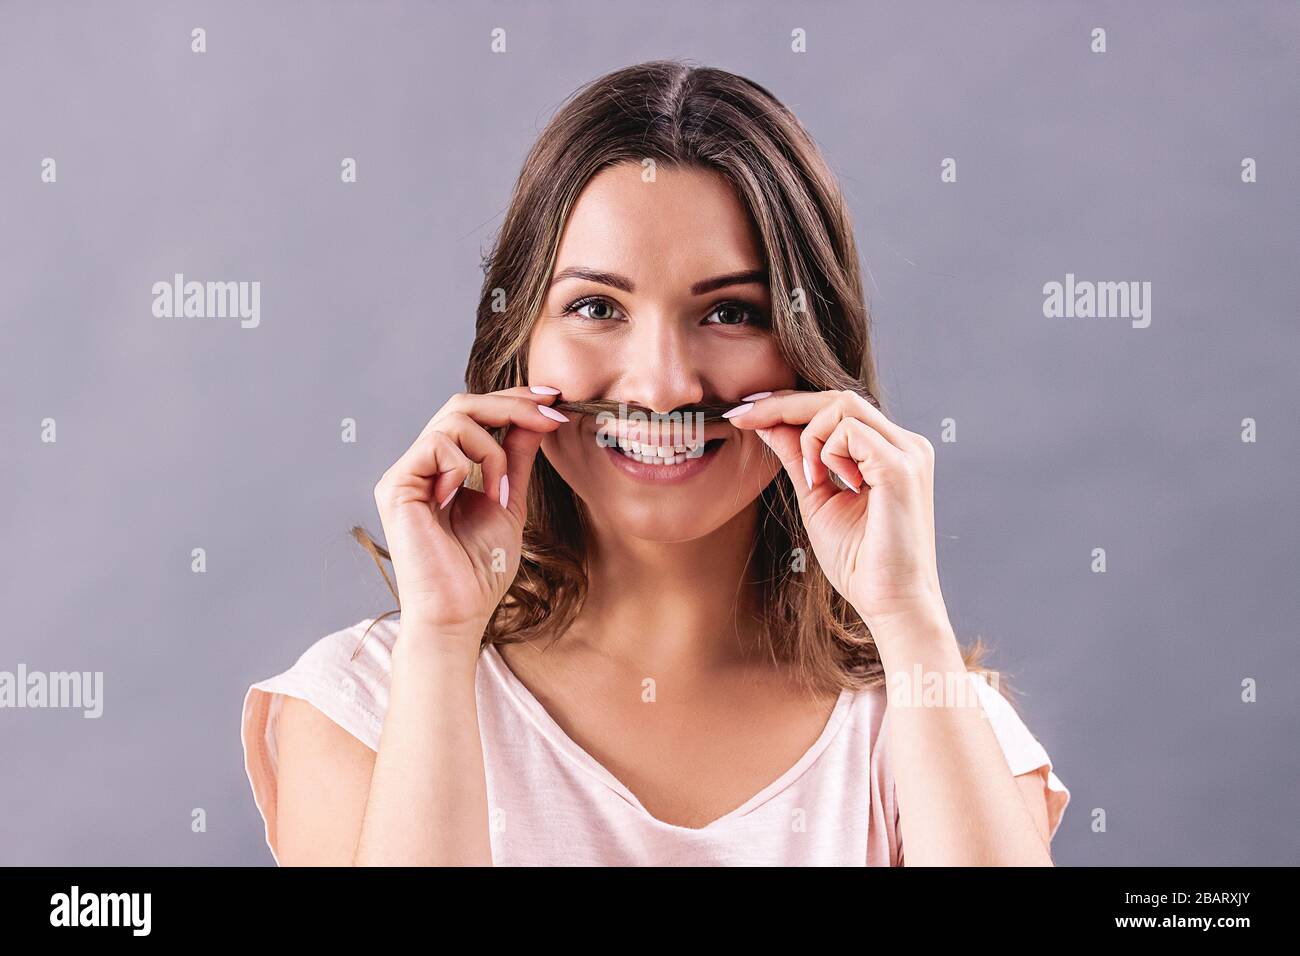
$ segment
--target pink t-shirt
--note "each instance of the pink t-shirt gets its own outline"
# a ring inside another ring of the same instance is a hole
[[[667,824],[650,815],[633,793],[565,733],[505,663],[494,646],[481,654],[476,674],[476,697],[486,776],[492,858],[495,865],[690,865],[877,866],[902,865],[903,856],[887,740],[888,716],[884,687],[842,692],[820,737],[789,770],[740,806],[700,829]],[[350,659],[369,623],[369,619],[318,640],[286,671],[250,686],[243,702],[241,734],[248,777],[265,824],[266,840],[276,862],[277,719],[285,695],[305,700],[376,752],[388,701],[392,651],[398,632],[394,618],[376,624],[355,661]],[[1054,837],[1071,794],[1054,774],[1048,754],[1003,697],[983,680],[971,675],[996,736],[1015,776],[1047,766],[1046,798],[1051,832]]]

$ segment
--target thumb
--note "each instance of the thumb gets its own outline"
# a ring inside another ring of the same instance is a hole
[[[507,509],[517,517],[522,525],[526,518],[527,495],[535,458],[545,433],[511,424],[501,444],[507,456],[507,474],[508,498]]]
[[[776,456],[789,476],[803,514],[807,519],[827,500],[846,487],[833,471],[826,469],[826,477],[817,482],[818,466],[822,463],[805,460],[801,443],[802,426],[789,424],[779,424],[769,428],[756,428],[755,432]],[[810,489],[810,481],[817,481],[816,485]]]

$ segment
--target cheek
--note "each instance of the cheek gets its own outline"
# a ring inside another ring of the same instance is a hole
[[[543,436],[539,451],[562,478],[576,490],[583,490],[589,483],[594,461],[589,455],[603,450],[595,446],[594,437],[592,441],[593,447],[589,453],[584,444],[585,438],[582,433],[560,430]]]
[[[752,493],[756,494],[766,487],[782,467],[774,452],[752,431],[745,431],[735,449],[736,457],[733,467],[737,483]]]
[[[799,378],[782,356],[776,339],[768,335],[745,342],[722,342],[709,354],[708,365],[715,372],[711,377],[722,394],[738,396],[761,390],[774,390],[796,387]]]
[[[798,376],[781,355],[779,346],[775,339],[769,339],[769,349],[765,360],[768,373],[773,381],[777,382],[779,388],[794,388],[798,382]]]
[[[593,396],[593,390],[602,373],[601,368],[608,369],[608,357],[599,348],[585,347],[579,342],[540,326],[532,334],[527,353],[528,385],[547,385],[561,389],[568,396],[587,398]]]
[[[528,342],[526,353],[527,376],[529,384],[550,384],[548,378],[553,376],[557,361],[553,340],[536,326]]]

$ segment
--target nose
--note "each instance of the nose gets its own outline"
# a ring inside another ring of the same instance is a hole
[[[664,315],[648,319],[643,317],[624,340],[621,357],[623,370],[611,399],[640,404],[656,412],[668,413],[679,407],[702,402],[705,390],[687,332],[677,319]]]

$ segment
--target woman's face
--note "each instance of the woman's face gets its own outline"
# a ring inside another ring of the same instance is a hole
[[[654,181],[644,181],[639,165],[622,164],[602,170],[582,190],[562,235],[551,284],[528,346],[528,384],[559,387],[565,400],[607,400],[639,404],[661,413],[699,402],[741,403],[741,398],[755,392],[795,387],[796,376],[780,355],[770,327],[771,304],[760,247],[746,209],[725,177],[700,168],[657,168]],[[688,453],[682,465],[649,464],[626,456],[609,436],[616,433],[644,438],[632,421],[598,422],[592,417],[570,416],[573,421],[545,437],[541,447],[548,460],[585,504],[599,528],[661,543],[690,540],[712,532],[749,505],[773,478],[779,465],[757,436],[720,421],[696,432],[694,422],[660,427],[657,446],[700,438],[708,440],[703,455]],[[637,442],[642,457],[664,455]]]

